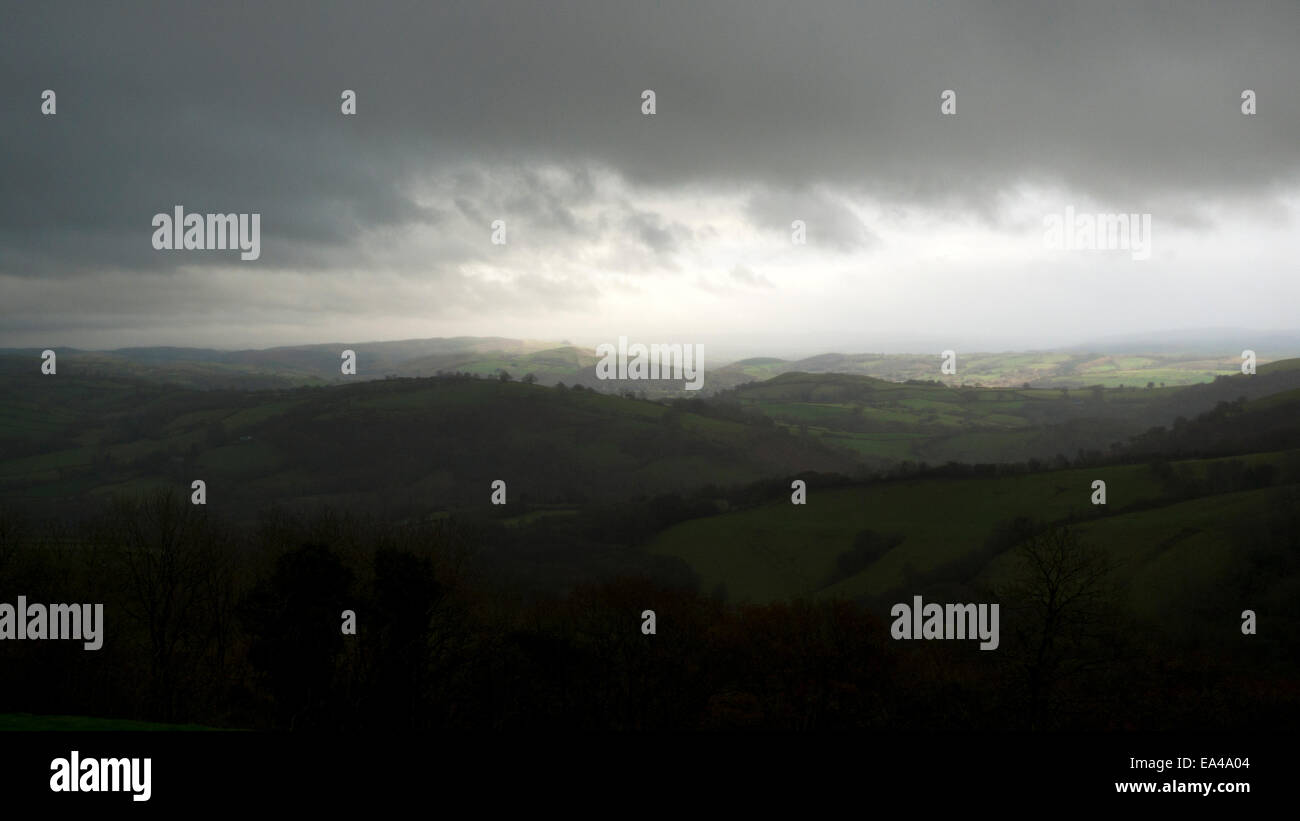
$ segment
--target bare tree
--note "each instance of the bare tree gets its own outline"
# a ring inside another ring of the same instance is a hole
[[[1050,708],[1052,695],[1060,683],[1085,671],[1107,657],[1112,630],[1114,588],[1112,580],[1114,564],[1107,554],[1081,541],[1076,531],[1069,525],[1059,525],[1038,531],[1017,548],[1018,571],[1002,596],[1010,608],[1014,641],[1010,653],[1025,682],[1028,699],[1028,718],[1031,728],[1041,727]]]
[[[228,571],[217,547],[218,536],[202,512],[174,493],[161,491],[143,500],[116,500],[109,518],[107,538],[117,547],[125,572],[127,600],[126,613],[143,627],[148,641],[149,671],[149,695],[152,710],[162,717],[169,718],[179,678],[183,677],[182,656],[192,662],[194,654],[215,641],[219,655],[227,650],[222,633],[229,629],[232,590],[228,586]]]

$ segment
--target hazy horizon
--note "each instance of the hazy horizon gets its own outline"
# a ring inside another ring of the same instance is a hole
[[[996,354],[1074,351],[1104,354],[1181,352],[1237,357],[1237,345],[1254,345],[1260,349],[1256,352],[1266,361],[1300,355],[1300,332],[1272,331],[1253,332],[1245,329],[1213,328],[1209,329],[1172,329],[1168,331],[1106,338],[1083,339],[1053,347],[1031,348],[960,346],[961,354]],[[742,337],[707,337],[698,343],[704,345],[709,362],[714,366],[747,358],[766,357],[798,359],[825,354],[937,355],[941,351],[939,338],[928,341],[901,336],[889,340],[849,339],[840,344],[828,337],[824,343],[812,334],[798,340],[789,336],[747,340]],[[168,344],[164,343],[102,347],[57,344],[34,346],[13,345],[0,346],[0,350],[33,350],[37,348],[70,349],[105,353],[122,350],[158,348],[188,348],[226,352],[340,345],[381,345],[449,338],[498,339],[527,343],[566,345],[593,350],[602,343],[617,343],[617,338],[552,337],[548,338],[519,338],[500,333],[489,334],[379,339],[319,339],[268,346]],[[649,337],[632,337],[628,341],[648,343],[666,341]]]

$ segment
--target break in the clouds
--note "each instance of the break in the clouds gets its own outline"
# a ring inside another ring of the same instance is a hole
[[[737,3],[273,3],[237,8],[183,4],[6,4],[0,42],[0,345],[262,344],[465,334],[594,339],[625,333],[688,339],[820,333],[832,344],[905,333],[1031,347],[1168,327],[1293,328],[1300,210],[1300,7],[1293,3]],[[150,218],[181,204],[188,212],[261,213],[262,257],[248,264],[221,252],[158,252],[150,246]],[[1138,263],[1122,252],[1062,252],[1043,245],[1043,216],[1064,210],[1152,215],[1152,259]],[[357,115],[340,114],[341,90],[357,91]],[[42,90],[57,91],[57,115],[40,114]],[[1241,90],[1256,91],[1258,113],[1241,114]],[[956,91],[956,115],[939,113],[943,90]],[[656,114],[641,114],[642,90],[656,91]],[[493,221],[504,220],[506,244],[491,243]],[[806,245],[791,242],[793,221],[806,224]]]

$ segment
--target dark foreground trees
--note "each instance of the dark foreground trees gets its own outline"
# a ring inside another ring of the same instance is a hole
[[[448,519],[402,524],[330,513],[268,516],[255,527],[228,527],[182,497],[166,495],[113,506],[55,526],[0,516],[0,590],[46,601],[102,602],[105,606],[104,649],[87,653],[78,643],[0,641],[0,711],[100,716],[259,729],[409,731],[460,729],[625,730],[793,729],[797,730],[1091,729],[1205,727],[1210,695],[1216,727],[1300,727],[1296,708],[1276,701],[1294,679],[1294,661],[1268,671],[1167,641],[1161,633],[1146,631],[1140,649],[1113,614],[1115,573],[1102,554],[1068,529],[1010,526],[995,546],[1019,541],[1015,579],[1003,592],[1002,647],[988,653],[965,641],[896,642],[870,606],[846,601],[802,601],[763,605],[734,604],[681,584],[631,576],[543,590],[493,575],[503,554],[529,542],[505,542],[483,552],[488,526]],[[554,560],[556,545],[542,541],[520,558],[541,566]],[[342,633],[343,610],[356,611],[356,635]],[[644,610],[656,611],[656,633],[642,632]]]

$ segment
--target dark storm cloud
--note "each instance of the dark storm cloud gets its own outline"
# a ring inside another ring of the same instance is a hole
[[[624,219],[624,224],[629,233],[635,237],[648,249],[657,254],[670,255],[678,249],[681,243],[691,235],[690,229],[678,224],[670,223],[659,214],[633,209]]]
[[[318,272],[385,264],[451,278],[458,262],[487,258],[487,222],[498,217],[521,220],[534,238],[559,243],[595,228],[627,232],[651,250],[670,252],[691,233],[650,212],[591,223],[576,212],[599,197],[587,171],[606,168],[640,190],[708,189],[740,192],[756,225],[808,219],[811,233],[846,251],[871,245],[871,232],[828,194],[800,195],[814,190],[992,215],[1000,193],[1022,184],[1056,185],[1132,210],[1197,201],[1262,202],[1296,180],[1300,162],[1300,3],[809,2],[688,2],[476,3],[6,4],[0,29],[0,276],[45,278],[105,271],[170,271],[179,260],[149,247],[151,215],[182,203],[189,211],[261,212],[264,267]],[[383,249],[387,232],[425,229],[441,236],[436,259],[390,259]],[[1243,88],[1259,92],[1258,116],[1238,113]],[[40,91],[58,91],[58,115],[40,116]],[[341,117],[339,93],[357,90],[358,116]],[[957,91],[957,116],[939,116],[939,93]],[[185,265],[232,264],[227,255],[187,255]],[[451,178],[442,199],[422,197],[422,184]],[[640,114],[641,90],[658,92],[655,117]],[[543,164],[564,170],[559,181],[532,172]],[[786,215],[786,198],[814,216]]]
[[[808,228],[807,242],[846,252],[865,249],[877,242],[869,228],[848,208],[847,204],[824,192],[801,190],[765,190],[750,197],[746,205],[746,214],[755,225],[779,233],[789,233],[793,219],[803,220]]]

